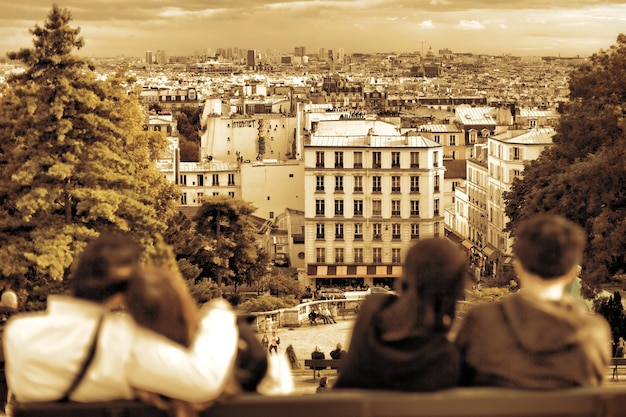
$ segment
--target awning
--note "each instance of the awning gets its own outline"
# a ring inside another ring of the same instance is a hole
[[[490,260],[492,260],[496,259],[498,252],[495,248],[489,246],[485,246],[487,247],[483,248],[483,252],[487,257]]]
[[[470,249],[474,246],[472,242],[471,241],[466,239],[467,240],[463,240],[461,243],[465,248]]]
[[[307,265],[307,274],[309,278],[353,278],[357,277],[361,278],[370,277],[391,277],[398,278],[402,276],[402,265],[328,265]]]

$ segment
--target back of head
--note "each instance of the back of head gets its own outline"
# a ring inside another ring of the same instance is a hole
[[[0,297],[0,302],[2,306],[14,309],[18,309],[18,298],[16,293],[12,290],[7,290],[2,293],[1,299]]]
[[[75,297],[101,302],[118,293],[125,291],[129,278],[133,272],[140,264],[142,249],[138,242],[128,234],[117,232],[103,232],[99,237],[89,243],[79,255],[73,265],[70,280],[70,288]]]
[[[198,324],[198,309],[195,301],[191,295],[182,277],[170,271],[151,267],[138,271],[137,276],[130,281],[127,293],[127,309],[138,324],[163,335],[176,342],[185,346],[190,346]]]
[[[466,258],[456,245],[444,239],[436,238],[430,238],[419,241],[410,248],[405,259],[403,276],[401,281],[400,296],[415,296],[418,312],[417,317],[426,324],[434,324],[434,328],[447,327],[443,322],[444,317],[448,316],[451,320],[455,313],[456,303],[462,293],[468,273]],[[426,323],[432,320],[435,323]]]
[[[581,227],[563,217],[547,214],[539,214],[522,223],[516,232],[516,240],[513,246],[513,251],[518,261],[525,270],[545,280],[555,279],[565,275],[577,265],[581,265],[585,243],[585,232]]]

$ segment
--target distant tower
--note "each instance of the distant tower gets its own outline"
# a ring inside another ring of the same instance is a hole
[[[157,50],[155,58],[156,58],[156,63],[161,64],[165,64],[167,63],[167,59],[166,54],[164,50]]]
[[[247,66],[252,69],[254,70],[256,67],[256,51],[254,50],[248,50],[247,53]]]
[[[146,64],[150,65],[154,62],[153,57],[152,51],[146,51],[145,60],[146,58]]]

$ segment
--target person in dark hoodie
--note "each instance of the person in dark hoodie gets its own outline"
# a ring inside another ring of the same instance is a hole
[[[362,304],[353,328],[348,351],[341,371],[332,389],[360,388],[365,389],[383,389],[403,391],[432,391],[457,385],[460,369],[460,358],[454,345],[448,340],[447,335],[455,315],[456,302],[463,290],[467,274],[467,261],[456,245],[444,239],[431,238],[419,241],[409,249],[405,261],[398,295],[377,293],[369,295]]]
[[[567,291],[568,286],[578,274],[585,243],[585,234],[582,228],[563,217],[540,213],[529,219],[518,228],[513,248],[516,257],[515,266],[520,282],[521,291],[503,298],[500,302],[473,307],[463,319],[455,341],[463,358],[461,385],[483,385],[533,389],[552,389],[577,386],[596,386],[602,384],[611,355],[611,335],[609,325],[601,316],[593,314]]]

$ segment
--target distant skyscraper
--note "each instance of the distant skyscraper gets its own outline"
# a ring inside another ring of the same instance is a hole
[[[319,48],[318,53],[318,57],[321,61],[321,59],[325,59],[325,49],[323,48]]]
[[[345,50],[344,48],[340,48],[339,47],[337,56],[337,60],[339,63],[343,63],[344,62],[345,54]]]
[[[256,50],[248,50],[247,53],[247,66],[253,69],[256,68],[257,63],[256,61],[257,55]]]
[[[146,51],[145,59],[147,64],[151,64],[155,61],[153,61],[153,56],[152,51]]]
[[[167,59],[166,54],[164,50],[157,50],[155,58],[156,58],[156,63],[161,64],[165,64],[167,63]]]
[[[306,47],[302,46],[298,47],[295,47],[294,50],[294,55],[297,56],[302,57],[306,55]]]

